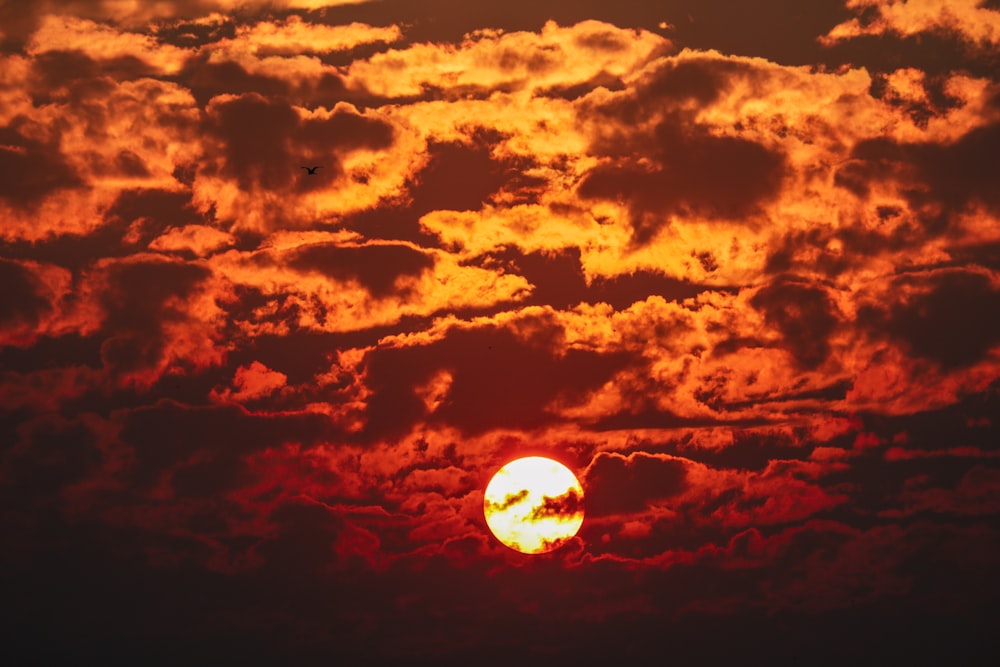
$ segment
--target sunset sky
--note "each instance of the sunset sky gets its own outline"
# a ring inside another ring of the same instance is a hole
[[[921,658],[951,665],[1000,650],[1000,1],[990,0],[509,0],[492,4],[463,0],[0,0],[0,619],[11,664],[270,665],[859,664]],[[484,487],[506,461],[531,454],[553,457],[574,471],[584,490],[585,518],[577,536],[548,554],[520,555],[492,536],[483,517]]]

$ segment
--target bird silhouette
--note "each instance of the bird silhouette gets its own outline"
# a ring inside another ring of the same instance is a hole
[[[310,167],[302,166],[301,169],[306,169],[308,173],[307,175],[314,175],[316,174],[316,170],[317,170],[322,167],[320,166],[316,166]]]

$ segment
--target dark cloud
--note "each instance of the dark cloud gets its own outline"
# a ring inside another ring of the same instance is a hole
[[[824,288],[799,281],[792,277],[781,277],[760,289],[751,299],[751,304],[763,314],[767,322],[780,332],[783,344],[804,369],[816,368],[827,360],[830,354],[829,339],[840,321],[839,309]]]
[[[910,213],[896,206],[882,205],[876,207],[876,214],[880,221],[890,221],[896,223],[888,233],[878,228],[873,229],[861,223],[845,224],[835,229],[824,226],[816,226],[791,232],[775,242],[768,254],[765,270],[770,274],[795,273],[816,270],[829,277],[835,277],[863,266],[874,257],[910,249],[916,249],[935,236],[935,232],[926,228],[914,219]],[[861,187],[867,192],[868,185],[842,176],[842,172],[837,175],[838,184],[848,188]]]
[[[828,487],[850,487],[851,503],[831,511],[831,515],[852,525],[869,526],[884,523],[877,515],[890,507],[895,509],[903,506],[902,496],[913,489],[932,488],[956,489],[977,460],[987,460],[996,449],[998,424],[991,418],[997,409],[998,395],[994,386],[983,394],[974,394],[946,407],[905,415],[884,415],[866,411],[857,415],[855,428],[822,444],[856,451],[850,466],[838,471],[832,471],[823,479]],[[785,437],[786,448],[768,452],[768,440],[779,443],[783,440],[778,435],[760,441],[760,454],[789,460],[796,456],[795,443]],[[868,443],[858,451],[854,446],[863,435]],[[720,455],[719,465],[728,464],[728,450]],[[964,455],[954,452],[958,448],[967,448]],[[891,449],[910,458],[889,454]]]
[[[530,516],[531,520],[542,519],[548,517],[560,517],[573,516],[583,511],[584,507],[583,497],[575,490],[572,489],[566,493],[555,497],[544,496],[541,504],[534,508]]]
[[[725,92],[731,89],[737,80],[754,81],[758,76],[756,67],[746,62],[696,56],[677,60],[668,60],[657,65],[653,71],[642,78],[631,91],[616,96],[595,106],[588,105],[584,107],[586,112],[598,118],[607,118],[621,121],[627,126],[669,113],[674,125],[686,120],[691,125],[689,115],[679,114],[680,109],[692,103],[698,107],[704,107],[715,101]],[[601,151],[614,155],[633,156],[636,145],[642,143],[645,136],[624,144],[614,140],[600,143]]]
[[[967,265],[979,266],[1000,272],[1000,242],[990,242],[970,245],[962,245],[950,247],[948,251],[955,264],[962,266]]]
[[[253,337],[229,355],[228,360],[234,367],[259,361],[269,368],[286,374],[291,385],[302,385],[312,380],[320,368],[328,368],[333,353],[338,350],[358,349],[373,346],[384,336],[404,330],[411,331],[419,330],[419,326],[408,327],[396,325],[387,325],[368,329],[333,333],[293,328],[291,332],[280,334],[264,334]],[[242,305],[251,308],[267,302],[262,298],[258,300],[246,296],[241,300]],[[236,309],[232,316],[237,320],[249,318],[253,315]]]
[[[871,96],[906,112],[918,127],[926,128],[929,120],[934,117],[943,115],[949,111],[959,108],[965,103],[961,100],[950,95],[947,89],[948,75],[933,75],[925,76],[922,83],[926,95],[925,99],[916,100],[903,98],[893,91],[887,74],[875,72],[873,76],[870,91]]]
[[[312,581],[329,568],[335,542],[344,530],[344,519],[320,503],[299,502],[282,503],[267,518],[277,527],[271,537],[255,547],[254,551],[265,560],[267,570],[287,573],[288,582],[303,588],[310,586]]]
[[[625,87],[625,83],[618,77],[609,74],[604,71],[584,82],[571,85],[555,85],[542,91],[537,95],[571,100],[575,100],[584,96],[599,87],[612,91],[622,91]]]
[[[31,83],[31,94],[37,103],[44,103],[69,92],[81,83],[105,77],[111,78],[117,81],[127,81],[158,75],[155,67],[133,56],[126,56],[97,60],[79,51],[54,50],[39,54],[31,61],[35,76]]]
[[[272,101],[259,94],[252,93],[234,99],[216,102],[210,109],[209,131],[221,140],[224,159],[223,174],[233,177],[242,189],[249,190],[259,187],[275,190],[288,186],[298,175],[297,156],[293,156],[290,140],[301,120],[289,104],[281,101]]]
[[[499,264],[505,272],[523,276],[534,286],[532,293],[520,301],[525,305],[548,305],[562,310],[583,303],[608,303],[617,310],[622,310],[653,295],[661,296],[668,301],[682,301],[707,291],[729,291],[723,287],[702,285],[672,278],[649,270],[638,270],[631,273],[609,277],[597,276],[587,285],[581,263],[581,254],[579,248],[569,248],[554,252],[524,252],[515,246],[508,246],[469,260],[467,264],[492,266]]]
[[[425,210],[478,210],[494,195],[505,192],[521,196],[523,204],[530,200],[529,191],[539,181],[523,173],[531,164],[525,159],[512,158],[500,159],[493,156],[492,151],[502,138],[492,133],[480,132],[473,134],[471,144],[433,142],[428,147],[429,164],[415,178],[412,209],[415,213]]]
[[[0,128],[0,172],[4,175],[0,182],[0,197],[18,208],[28,208],[38,203],[45,197],[59,190],[81,187],[83,182],[60,153],[58,140],[47,142],[26,138],[19,129],[26,120],[22,118],[15,118],[10,125]]]
[[[377,245],[354,247],[346,247],[327,243],[300,246],[293,251],[289,259],[289,266],[298,271],[319,273],[340,281],[356,279],[377,298],[383,298],[400,292],[398,281],[402,277],[417,277],[434,266],[434,260],[432,256],[408,246],[400,245]]]
[[[582,482],[586,492],[586,516],[596,517],[645,511],[655,501],[669,498],[680,493],[686,487],[687,467],[683,459],[639,452],[624,456],[618,453],[598,453],[587,469]]]
[[[632,156],[596,167],[584,176],[577,191],[583,198],[622,201],[629,206],[634,241],[639,244],[647,243],[665,226],[672,215],[697,216],[726,219],[742,219],[755,213],[763,202],[778,193],[784,172],[784,157],[752,141],[736,137],[717,136],[675,118],[660,122],[649,136],[625,137],[623,146],[630,146]],[[655,166],[647,167],[638,161],[644,154],[653,157]]]
[[[30,348],[10,346],[0,348],[0,367],[7,371],[18,373],[28,373],[41,368],[87,367],[96,368],[101,367],[100,348],[103,341],[99,335],[84,336],[73,334],[56,336],[39,336],[34,339]]]
[[[118,413],[115,420],[121,425],[120,441],[134,451],[134,464],[128,472],[139,489],[145,489],[158,482],[162,476],[170,475],[176,491],[186,497],[209,498],[231,490],[241,481],[248,482],[249,476],[243,464],[246,458],[259,451],[289,443],[308,446],[337,435],[327,416],[312,413],[270,414],[253,414],[235,405],[202,407],[188,406],[164,399],[156,404]]]
[[[690,417],[649,405],[650,399],[641,397],[642,389],[634,393],[634,408],[602,416],[591,425],[597,431],[639,429],[673,429],[691,427],[709,427],[727,424],[735,426],[767,423],[762,419],[727,421],[712,417]]]
[[[813,400],[825,402],[845,400],[848,391],[853,387],[853,381],[849,379],[844,379],[817,388],[791,391],[774,394],[749,395],[753,397],[749,400],[730,402],[717,401],[713,402],[707,401],[700,395],[696,396],[712,407],[731,410],[747,408],[767,402],[780,402]],[[737,350],[748,349],[762,346],[756,341],[743,342],[737,339],[726,342],[735,345]],[[718,345],[713,352],[718,352]]]
[[[217,14],[219,20],[211,22],[199,21],[177,20],[170,23],[156,26],[156,38],[160,42],[188,48],[202,46],[223,40],[235,38],[237,21]]]
[[[486,507],[488,511],[503,511],[525,500],[530,492],[528,489],[523,489],[518,492],[506,495],[501,502],[494,502],[486,499]]]
[[[346,109],[335,110],[330,117],[301,119],[290,104],[280,99],[270,99],[255,92],[215,102],[209,105],[206,131],[220,141],[224,162],[222,174],[234,178],[243,190],[250,191],[259,188],[277,190],[292,187],[303,189],[317,186],[341,175],[339,155],[359,148],[378,149],[390,146],[394,136],[394,129],[384,121],[367,117]],[[308,180],[303,177],[302,165],[322,165],[316,177]]]
[[[531,165],[523,158],[501,158],[494,155],[494,150],[503,137],[496,132],[473,129],[467,142],[452,142],[430,141],[426,149],[426,166],[408,179],[406,185],[407,197],[405,202],[389,202],[374,209],[349,216],[345,221],[348,226],[374,238],[409,240],[428,246],[438,245],[437,239],[424,231],[418,224],[420,217],[434,210],[480,210],[482,206],[496,197],[512,198],[516,203],[532,202],[534,188],[541,181],[522,172]]]
[[[147,188],[132,190],[123,190],[106,213],[108,220],[121,222],[130,225],[137,222],[145,223],[140,231],[141,235],[135,245],[143,245],[169,227],[180,227],[190,224],[204,223],[204,218],[191,206],[191,194],[187,192]]]
[[[1000,211],[1000,195],[994,185],[1000,177],[1000,168],[992,156],[1000,150],[1000,123],[972,129],[952,144],[922,143],[898,143],[884,137],[862,141],[853,148],[851,161],[838,170],[835,179],[836,183],[860,196],[867,196],[871,181],[898,181],[903,187],[903,193],[917,212],[926,206],[931,212],[924,214],[924,224],[934,227],[947,222],[938,219],[937,206],[927,206],[933,204],[944,206],[945,215],[953,215],[965,211],[972,202],[980,202],[994,212]]]
[[[189,88],[200,106],[206,106],[213,97],[224,94],[237,95],[258,94],[264,96],[271,96],[281,99],[288,99],[292,92],[291,85],[282,79],[256,73],[250,73],[238,63],[227,61],[212,62],[209,58],[211,53],[207,51],[202,55],[194,56],[188,59],[177,76],[177,80]]]
[[[668,450],[700,463],[704,463],[720,470],[742,470],[759,472],[765,470],[773,461],[780,460],[793,461],[799,459],[807,448],[808,435],[791,433],[784,429],[764,425],[735,428],[732,432],[732,443],[725,447],[716,449],[684,447],[682,442],[680,447]]]
[[[203,266],[161,260],[157,258],[140,261],[124,261],[109,265],[105,273],[106,289],[100,297],[106,315],[102,327],[107,335],[100,351],[104,364],[115,373],[135,371],[155,368],[162,359],[168,342],[164,326],[182,324],[189,318],[181,305],[211,273]]]
[[[466,433],[476,433],[495,428],[529,428],[541,424],[548,417],[547,404],[558,398],[582,398],[587,390],[598,387],[626,363],[627,357],[620,354],[602,354],[580,349],[559,350],[562,329],[543,319],[529,319],[518,322],[517,326],[526,336],[498,327],[450,331],[446,338],[426,346],[397,349],[375,349],[367,359],[366,383],[374,392],[368,403],[367,431],[371,437],[384,437],[404,432],[420,419],[455,425]],[[437,371],[448,371],[453,377],[446,398],[433,414],[425,416],[426,407],[414,392],[414,387],[425,385]]]
[[[932,76],[947,75],[956,71],[964,71],[975,76],[991,77],[1000,62],[994,48],[970,48],[970,44],[957,31],[951,35],[941,32],[922,32],[908,36],[887,33],[879,35],[863,35],[824,47],[818,55],[820,61],[832,67],[843,65],[863,66],[874,74],[873,83],[877,90],[879,74],[890,73],[903,68],[916,68]],[[923,112],[919,107],[911,107],[919,119]]]
[[[87,479],[98,472],[104,458],[97,442],[97,435],[81,421],[69,421],[54,415],[45,415],[21,424],[17,440],[0,454],[0,489],[8,507],[19,506],[22,511],[38,504],[46,505],[58,502],[67,486]]]
[[[896,289],[908,288],[914,292],[910,297],[888,304],[887,308],[866,305],[858,313],[859,323],[872,335],[900,342],[911,355],[932,360],[949,369],[966,367],[980,361],[1000,340],[1000,293],[986,274],[955,270],[949,270],[925,275],[901,276],[895,280]]]
[[[44,293],[44,289],[40,281],[31,269],[19,263],[0,258],[0,284],[4,285],[0,293],[0,328],[22,325],[33,327],[38,324],[40,316],[51,310],[51,305]]]
[[[387,148],[392,144],[395,135],[394,128],[384,120],[374,117],[365,116],[344,107],[333,111],[329,118],[311,118],[304,120],[296,141],[313,146],[318,153],[327,150],[341,151],[345,152],[356,149],[368,149],[375,150]]]

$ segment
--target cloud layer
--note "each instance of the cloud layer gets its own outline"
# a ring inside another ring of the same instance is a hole
[[[1000,365],[1000,202],[997,198],[1000,94],[994,68],[999,13],[988,3],[834,1],[790,13],[788,36],[749,29],[788,9],[771,1],[742,18],[686,2],[654,12],[648,3],[512,3],[502,12],[442,2],[51,2],[0,11],[0,443],[9,619],[26,651],[45,629],[55,639],[32,651],[41,661],[65,658],[73,645],[116,660],[153,660],[148,647],[177,640],[169,655],[319,663],[335,653],[372,661],[482,662],[481,654],[650,658],[670,642],[677,657],[715,664],[743,654],[708,640],[719,631],[782,662],[808,647],[827,645],[832,660],[910,627],[902,653],[952,660],[981,647],[997,607],[997,424]],[[483,488],[502,463],[529,453],[551,455],[575,470],[585,490],[583,528],[567,545],[542,557],[517,555],[491,537],[483,516]],[[932,66],[912,47],[916,40],[940,49]],[[839,632],[857,632],[857,643],[827,644]]]

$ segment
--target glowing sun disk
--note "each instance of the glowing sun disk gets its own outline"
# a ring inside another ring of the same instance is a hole
[[[562,463],[543,457],[533,456],[514,460],[501,467],[487,485],[484,496],[484,512],[487,524],[495,536],[505,545],[520,552],[532,554],[549,551],[563,544],[576,534],[583,522],[583,489],[574,474]]]

